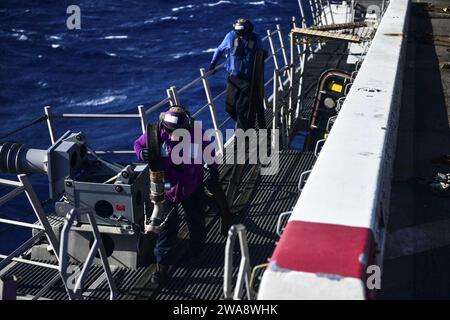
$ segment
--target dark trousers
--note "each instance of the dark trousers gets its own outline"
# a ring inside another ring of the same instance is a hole
[[[206,205],[206,198],[202,185],[187,199],[181,202],[184,210],[184,216],[189,230],[190,236],[189,246],[191,256],[195,256],[201,254],[205,246],[206,238],[205,213]],[[178,204],[166,199],[167,210],[172,211],[169,216],[165,227],[160,234],[154,250],[157,263],[168,265],[174,263],[174,248],[179,237],[177,237],[180,223],[180,219],[178,211]]]
[[[237,124],[237,128],[245,130],[249,129],[254,127],[254,123],[255,121],[253,113],[249,112],[250,102],[250,97],[251,85],[250,81],[246,80],[230,75],[227,82],[226,107],[227,112],[233,120],[235,120]]]

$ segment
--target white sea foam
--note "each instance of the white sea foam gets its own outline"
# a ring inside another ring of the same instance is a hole
[[[189,4],[189,5],[177,7],[170,9],[174,12],[175,12],[186,9],[191,9],[195,7],[197,7],[191,4]]]
[[[60,44],[52,44],[51,46],[52,48],[56,48],[60,47]]]
[[[109,56],[114,57],[118,55],[116,53],[104,52]]]
[[[259,1],[255,2],[250,2],[247,4],[252,5],[265,5],[265,1]]]
[[[59,36],[50,36],[49,39],[56,40],[60,40],[63,39]]]
[[[161,21],[170,20],[178,20],[178,17],[170,16],[165,16],[167,17],[163,17],[162,16]]]
[[[176,53],[171,55],[172,58],[175,59],[179,59],[183,57],[197,55],[208,53],[211,53],[215,51],[215,48],[210,48],[200,51],[193,51]]]
[[[195,51],[189,51],[191,52],[180,53],[176,53],[171,55],[171,57],[175,59],[179,59],[186,56],[190,56],[192,55],[199,54]]]
[[[42,80],[41,80],[37,83],[40,87],[44,87],[44,88],[48,86],[48,83]]]
[[[224,0],[220,0],[222,1],[219,1],[215,3],[210,3],[204,4],[207,6],[211,7],[223,4],[231,4],[231,1]]]
[[[114,96],[106,96],[102,98],[89,100],[84,101],[76,104],[76,106],[93,106],[104,105],[112,102],[118,100],[124,100],[128,97],[125,95],[118,95]]]
[[[126,35],[120,35],[114,36],[110,35],[112,36],[106,36],[102,38],[105,39],[126,39],[129,37]]]
[[[23,41],[28,40],[28,37],[27,36],[22,34],[21,36],[20,34],[20,38],[19,36],[18,40]]]

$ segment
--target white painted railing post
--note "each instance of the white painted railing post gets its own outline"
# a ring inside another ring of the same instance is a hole
[[[310,9],[314,23],[315,26],[319,26],[320,24],[320,22],[317,16],[317,9],[313,2],[315,0],[309,0]],[[318,50],[321,50],[322,48],[322,44],[320,40],[317,41],[317,46]]]
[[[293,91],[294,86],[295,64],[295,43],[294,34],[291,32],[289,36],[290,40],[290,85],[289,98],[289,102],[287,118],[287,130],[289,130],[291,126],[292,118],[291,120],[294,102],[294,89]]]
[[[288,64],[288,59],[284,42],[282,34],[281,27],[278,23],[276,26],[279,39],[280,44],[282,51],[282,53],[285,65],[286,67]]]
[[[300,10],[301,18],[301,27],[303,28],[307,28],[307,25],[303,5],[301,1],[302,0],[298,0]],[[305,48],[308,47],[309,51],[309,55],[312,59],[313,55],[313,52],[312,47],[310,43],[309,42],[306,46],[305,44]]]
[[[138,107],[138,111],[140,116],[141,128],[143,133],[147,132],[146,131],[146,117],[144,105],[139,105]]]
[[[320,16],[322,21],[322,14],[324,19],[325,20],[325,24],[328,25],[328,19],[324,10],[324,6],[323,5],[322,0],[317,0],[315,1],[319,4],[320,10]]]
[[[281,69],[279,67],[278,57],[277,59],[276,51],[272,36],[272,32],[269,30],[267,30],[267,35],[270,47],[271,53],[273,58],[274,66],[275,69],[277,70]],[[280,90],[284,90],[284,89],[282,81],[280,81]],[[279,73],[278,76],[280,76]]]
[[[327,3],[330,14],[331,19],[331,23],[334,24],[335,24],[334,17],[331,5],[329,0],[327,0]]]
[[[167,94],[170,100],[170,102],[169,102],[171,106],[177,105],[181,105],[177,90],[175,86],[171,86],[168,90],[167,88]]]
[[[217,115],[216,109],[214,103],[212,94],[210,88],[208,79],[206,75],[207,71],[203,68],[201,68],[200,71],[201,76],[206,95],[209,108],[215,132],[215,134],[219,149],[219,152],[223,157],[224,153],[224,144],[220,130]]]
[[[306,59],[306,45],[297,45],[299,57],[300,64],[299,67],[299,79],[297,95],[297,103],[295,117],[299,117],[301,108],[301,99],[300,99],[302,91],[303,75],[304,68]],[[296,21],[294,16],[292,21],[293,27],[294,28],[296,28]]]
[[[47,118],[46,120],[50,137],[52,145],[54,144],[56,140],[55,137],[55,132],[52,121],[53,120],[53,116],[51,111],[51,107],[49,106],[45,106],[44,109],[45,114]]]
[[[271,142],[272,146],[272,150],[275,150],[277,144],[275,143],[275,139],[278,139],[275,130],[278,129],[278,112],[277,108],[278,92],[278,73],[277,69],[274,69],[273,78],[273,90],[272,111],[273,115],[272,122],[272,132],[271,130],[272,136]]]

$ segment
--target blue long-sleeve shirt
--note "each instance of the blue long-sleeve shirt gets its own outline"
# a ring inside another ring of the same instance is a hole
[[[263,45],[259,36],[255,32],[248,38],[239,38],[240,44],[245,50],[236,50],[236,44],[235,42],[238,37],[234,31],[230,31],[225,37],[220,45],[215,51],[210,64],[216,64],[225,52],[226,61],[224,66],[228,73],[234,76],[243,76],[249,78],[252,72],[254,55],[255,51],[263,49]],[[253,46],[251,46],[250,41],[253,41]]]

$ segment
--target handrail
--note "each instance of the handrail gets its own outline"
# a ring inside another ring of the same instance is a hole
[[[105,118],[114,118],[121,119],[136,118],[140,118],[140,114],[78,114],[64,113],[60,115],[53,115],[54,118]]]
[[[251,273],[250,262],[250,258],[248,248],[248,243],[245,226],[241,224],[234,225],[229,229],[228,236],[225,248],[224,275],[224,298],[229,299],[240,300],[243,293],[244,283],[245,283],[247,298],[250,300],[254,298],[254,293],[250,286],[250,277]],[[241,253],[241,257],[236,286],[233,295],[232,292],[232,276],[234,245],[235,245],[236,237],[239,237],[239,241]]]
[[[145,124],[146,122],[145,117],[160,109],[165,105],[172,102],[169,96],[146,109],[145,110],[143,105],[139,105],[138,108],[139,113],[133,114],[111,114],[65,113],[58,115],[51,114],[51,109],[48,105],[44,109],[45,113],[47,116],[47,123],[52,144],[55,142],[55,132],[52,121],[54,119],[70,118],[87,119],[130,119],[135,118],[141,120],[142,131],[145,132]],[[208,71],[202,76],[196,78],[189,82],[176,92],[176,96],[189,90],[189,89],[210,77],[213,73],[212,71]],[[210,102],[202,106],[193,113],[195,117],[205,111],[211,103],[215,102],[226,94],[226,90],[224,90],[217,95],[211,98]],[[276,28],[278,29],[273,31],[270,34],[263,37],[262,41],[266,41],[269,37],[278,33],[281,40],[280,28]],[[265,59],[265,63],[285,47],[281,43],[281,47],[271,54]],[[115,154],[131,153],[131,151],[105,151],[100,153]],[[220,129],[232,118],[228,118],[219,125],[218,124],[216,129]],[[217,70],[224,69],[225,61],[215,68]],[[267,86],[273,79],[270,80],[264,84]]]
[[[82,294],[82,290],[83,284],[88,274],[94,259],[97,253],[99,254],[106,277],[110,292],[110,300],[114,300],[117,295],[117,291],[107,257],[100,232],[93,213],[90,208],[80,208],[78,209],[73,209],[66,215],[64,225],[61,232],[61,241],[59,249],[60,260],[59,267],[58,267],[63,279],[67,291],[76,299],[83,299]],[[69,285],[68,263],[69,259],[68,249],[69,233],[74,222],[78,217],[80,215],[87,215],[89,223],[91,224],[93,236],[95,240],[83,264],[83,267],[79,275],[76,280],[75,286],[72,289]]]
[[[59,253],[57,249],[60,246],[58,240],[33,188],[25,174],[21,174],[17,176],[19,181],[0,179],[0,184],[6,186],[15,187],[15,189],[2,198],[1,204],[14,198],[24,191],[39,223],[32,224],[10,219],[0,219],[0,223],[40,230],[15,249],[8,255],[0,254],[0,272],[13,262],[26,264],[58,270],[58,265],[46,263],[25,259],[20,257],[23,253],[31,248],[35,244],[36,240],[44,236],[46,237],[55,256],[57,263],[61,262]],[[69,298],[72,298],[72,294],[68,291]],[[59,272],[59,277],[63,278],[62,274]]]

